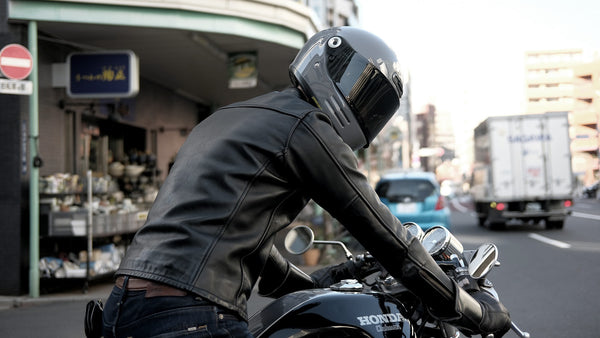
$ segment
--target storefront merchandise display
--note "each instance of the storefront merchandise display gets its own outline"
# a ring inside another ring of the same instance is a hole
[[[46,176],[40,179],[41,226],[40,233],[42,237],[41,246],[42,257],[39,262],[40,278],[49,281],[56,279],[83,279],[87,287],[87,281],[114,273],[124,254],[127,244],[137,229],[143,225],[150,205],[155,197],[153,185],[146,181],[144,185],[136,185],[136,195],[121,190],[122,183],[119,179],[138,180],[145,168],[142,166],[122,165],[122,178],[99,174],[93,175],[89,172],[87,179],[82,179],[77,175],[61,173]],[[120,166],[114,164],[111,171],[118,177]]]
[[[70,253],[61,258],[57,257],[42,257],[39,264],[40,274],[42,278],[86,278],[87,259],[87,255],[86,251],[80,251],[78,254]],[[110,274],[116,270],[125,252],[125,245],[116,245],[111,243],[94,249],[92,252],[91,259],[89,266],[89,276],[92,277]]]

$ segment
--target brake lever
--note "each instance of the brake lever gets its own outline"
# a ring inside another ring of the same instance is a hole
[[[518,328],[516,324],[512,321],[511,322],[511,328],[519,337],[524,338],[530,338],[530,334],[527,332],[525,332]]]

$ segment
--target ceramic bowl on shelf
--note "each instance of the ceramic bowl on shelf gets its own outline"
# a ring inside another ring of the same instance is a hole
[[[112,162],[109,166],[109,174],[113,177],[118,177],[116,178],[123,176],[125,168],[125,167],[122,163],[118,162]]]
[[[145,168],[145,166],[137,165],[126,165],[125,168],[125,174],[126,176],[131,178],[135,178],[142,174],[144,172]]]

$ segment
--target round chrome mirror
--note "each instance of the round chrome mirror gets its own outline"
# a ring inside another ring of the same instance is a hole
[[[487,275],[498,259],[498,249],[493,243],[487,243],[482,245],[477,249],[472,258],[469,264],[468,271],[471,276],[476,279],[482,278]]]
[[[312,246],[314,239],[314,233],[310,227],[303,225],[292,228],[285,237],[284,241],[284,245],[287,251],[293,254],[301,254],[305,252]]]

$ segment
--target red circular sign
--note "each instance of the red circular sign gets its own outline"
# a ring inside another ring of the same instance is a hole
[[[33,63],[31,55],[27,48],[17,44],[9,44],[0,50],[0,70],[5,77],[12,79],[21,80],[29,76],[32,70]]]

